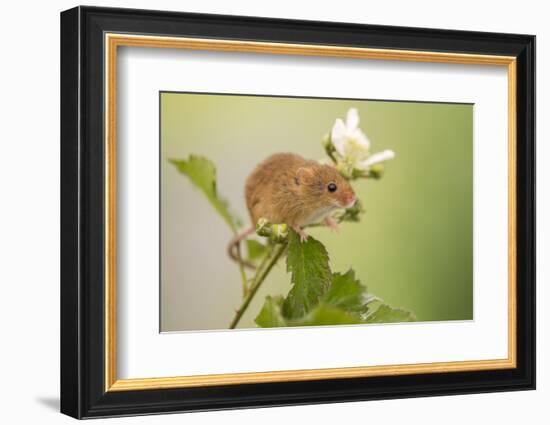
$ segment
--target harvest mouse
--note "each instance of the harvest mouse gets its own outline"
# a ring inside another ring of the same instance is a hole
[[[356,196],[350,184],[333,166],[320,164],[315,161],[305,159],[298,155],[290,153],[279,153],[270,156],[259,164],[247,178],[245,188],[246,203],[252,223],[251,227],[236,235],[229,244],[228,251],[231,257],[236,260],[240,260],[233,250],[244,238],[255,231],[256,224],[260,218],[266,218],[269,222],[278,224],[285,223],[299,234],[303,243],[308,237],[302,228],[305,226],[322,221],[331,228],[337,230],[339,225],[329,215],[338,209],[353,207],[356,201]]]

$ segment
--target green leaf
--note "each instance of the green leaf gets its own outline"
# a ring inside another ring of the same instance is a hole
[[[403,309],[393,308],[367,293],[367,288],[356,277],[352,268],[343,274],[330,272],[328,255],[323,245],[318,241],[310,237],[303,244],[295,232],[291,231],[288,238],[287,270],[292,274],[292,287],[286,298],[267,296],[262,309],[255,320],[259,327],[269,327],[325,326],[351,324],[404,322],[417,320],[412,312]],[[369,314],[372,302],[376,310]]]
[[[333,274],[331,284],[324,298],[323,299],[325,303],[347,311],[363,314],[368,310],[367,303],[367,289],[355,276],[353,269],[349,269],[345,274],[337,273]]]
[[[258,326],[267,328],[276,327],[324,326],[360,324],[410,322],[416,320],[415,315],[411,312],[401,309],[395,309],[386,304],[382,304],[376,311],[365,318],[359,311],[347,310],[342,307],[337,307],[326,302],[322,301],[306,315],[300,318],[294,319],[286,318],[283,313],[282,308],[284,301],[283,297],[279,296],[273,297],[267,296],[263,307],[255,321]]]
[[[327,304],[321,303],[306,316],[300,320],[291,322],[290,326],[326,326],[333,325],[356,324],[362,323],[362,319],[359,315]]]
[[[405,322],[416,321],[416,316],[411,312],[403,309],[397,308],[393,308],[387,304],[383,304],[378,307],[378,309],[366,317],[365,323],[388,323]]]
[[[188,160],[179,160],[169,159],[169,162],[175,165],[179,172],[187,176],[196,187],[201,190],[211,204],[222,217],[234,232],[236,232],[241,222],[237,216],[230,212],[227,201],[220,197],[217,192],[216,183],[216,169],[213,163],[208,159],[202,156],[190,155]]]
[[[283,296],[270,297],[272,296],[267,296],[265,300],[264,305],[262,309],[256,318],[255,321],[258,326],[267,328],[272,327],[284,327],[288,326],[282,314],[282,310]]]
[[[323,244],[309,236],[306,242],[301,242],[299,237],[296,232],[290,230],[288,238],[287,271],[291,273],[291,279],[292,287],[285,300],[283,306],[283,312],[284,316],[290,319],[294,319],[302,317],[315,307],[328,288],[332,277],[329,265],[329,259],[328,254]]]
[[[248,259],[252,261],[256,260],[264,256],[267,251],[267,246],[255,240],[251,239],[247,239],[246,241],[247,247]]]
[[[283,316],[282,311],[283,298],[280,296],[275,297],[267,296],[263,307],[255,321],[258,326],[266,328],[277,327],[321,326],[349,324],[358,324],[363,322],[359,315],[345,311],[336,307],[321,303],[305,316],[298,319],[287,319]]]

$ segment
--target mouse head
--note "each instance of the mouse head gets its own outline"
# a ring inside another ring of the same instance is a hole
[[[295,182],[301,195],[314,205],[319,207],[346,208],[352,207],[356,201],[356,196],[349,182],[341,176],[339,172],[333,166],[327,165],[315,164],[299,168],[296,173]]]

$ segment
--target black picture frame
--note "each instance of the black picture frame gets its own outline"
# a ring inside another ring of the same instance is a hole
[[[535,389],[535,37],[530,35],[491,33],[243,17],[109,8],[77,7],[61,13],[61,412],[76,418],[82,418],[320,403]],[[515,56],[517,60],[517,261],[517,367],[512,369],[288,382],[111,392],[105,392],[104,293],[104,147],[104,32],[132,33],[285,43],[297,43],[441,52]]]

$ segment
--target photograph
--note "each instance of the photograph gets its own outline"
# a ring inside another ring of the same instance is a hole
[[[473,104],[362,99],[350,99],[178,92],[160,92],[160,250],[160,332],[209,330],[381,324],[394,323],[474,320],[473,301]]]
[[[77,419],[365,401],[527,390],[535,389],[536,344],[535,289],[535,35],[497,26],[485,15],[478,27],[419,21],[373,20],[349,14],[349,22],[337,22],[337,17],[260,16],[244,14],[76,6],[60,13],[60,121],[60,184],[60,289],[59,394],[60,412]],[[29,190],[32,201],[41,191]],[[44,158],[39,169],[52,164]]]

